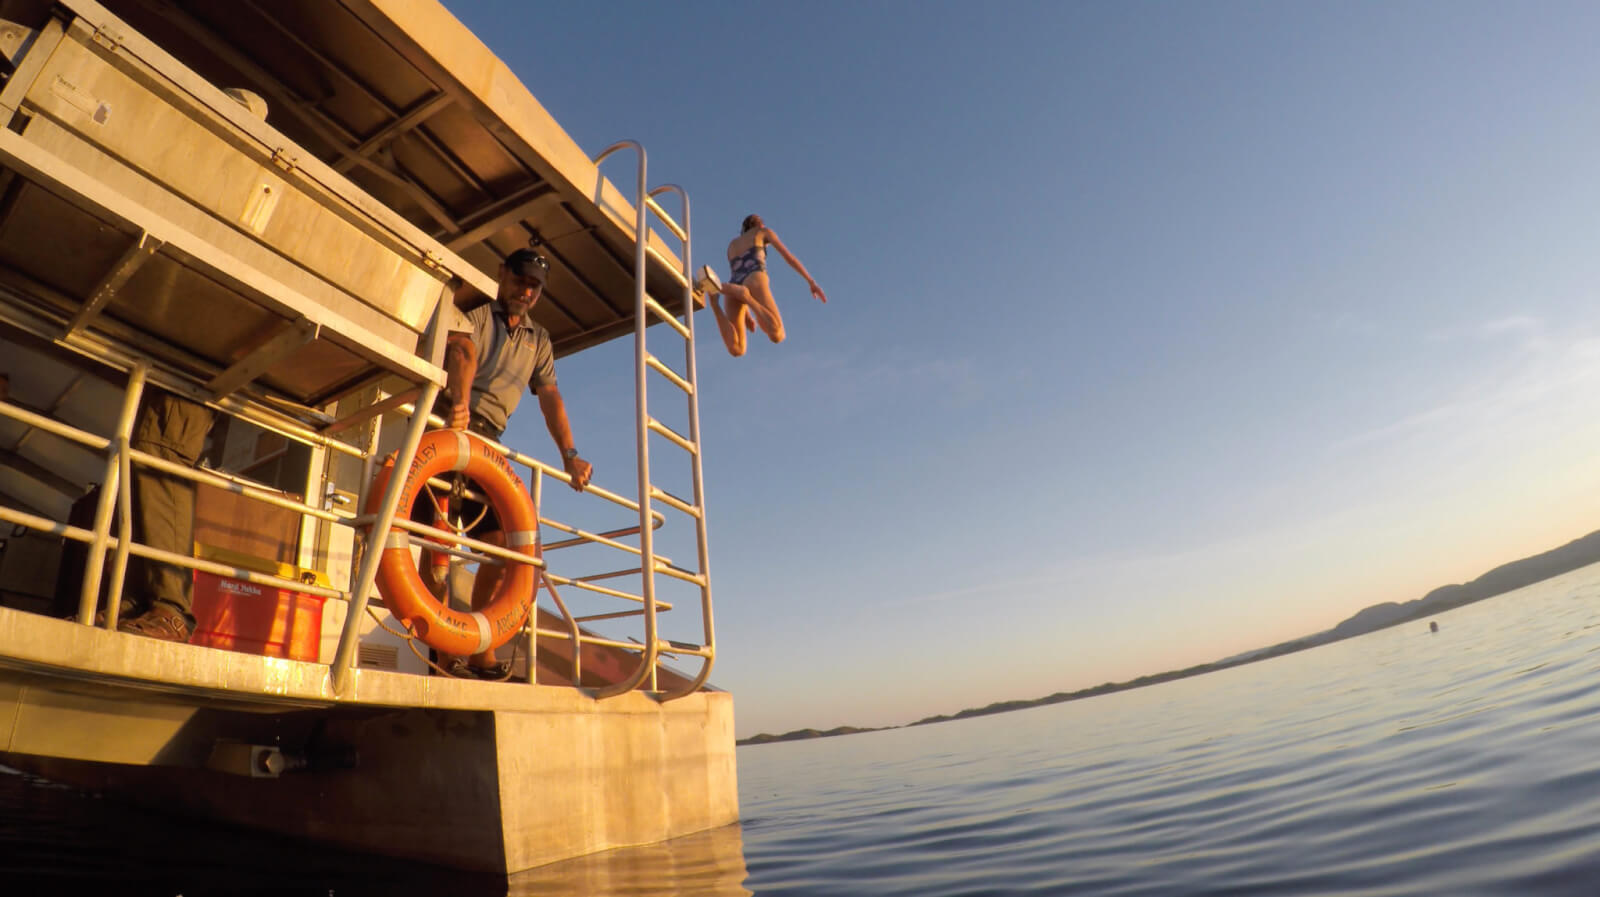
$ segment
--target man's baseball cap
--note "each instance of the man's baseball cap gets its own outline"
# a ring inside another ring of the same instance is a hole
[[[547,282],[549,264],[546,259],[529,249],[519,249],[506,258],[505,265],[507,270],[521,277],[535,280],[542,285]]]

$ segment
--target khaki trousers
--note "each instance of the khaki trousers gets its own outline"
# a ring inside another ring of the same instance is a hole
[[[192,555],[196,483],[134,463],[132,477],[132,533],[137,542],[185,556]],[[214,413],[204,406],[155,389],[146,398],[135,423],[131,441],[133,448],[182,465],[195,466],[204,448],[205,440],[214,420]],[[144,560],[140,572],[145,594],[132,596],[136,608],[144,602],[163,601],[189,615],[192,602],[192,570]]]

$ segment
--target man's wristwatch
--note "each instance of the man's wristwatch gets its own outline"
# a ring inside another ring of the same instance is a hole
[[[579,454],[577,449],[575,447],[566,449],[562,453],[563,461],[569,461],[578,458]]]

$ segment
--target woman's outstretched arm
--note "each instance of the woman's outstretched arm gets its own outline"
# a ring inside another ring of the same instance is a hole
[[[821,302],[826,303],[827,299],[817,282],[811,277],[803,265],[784,245],[770,228],[766,228],[764,234],[767,243],[774,247],[780,254],[808,283],[811,294]]]

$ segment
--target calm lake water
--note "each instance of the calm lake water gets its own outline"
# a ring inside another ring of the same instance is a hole
[[[1061,895],[1592,895],[1600,893],[1600,567],[1593,567],[1436,617],[1438,634],[1421,621],[1302,653],[1165,685],[1027,711],[905,730],[739,749],[743,825],[646,848],[613,852],[500,879],[472,879],[437,870],[319,852],[253,834],[200,828],[107,805],[89,796],[0,775],[0,881],[6,894],[63,893],[80,884],[102,894],[566,895]]]

